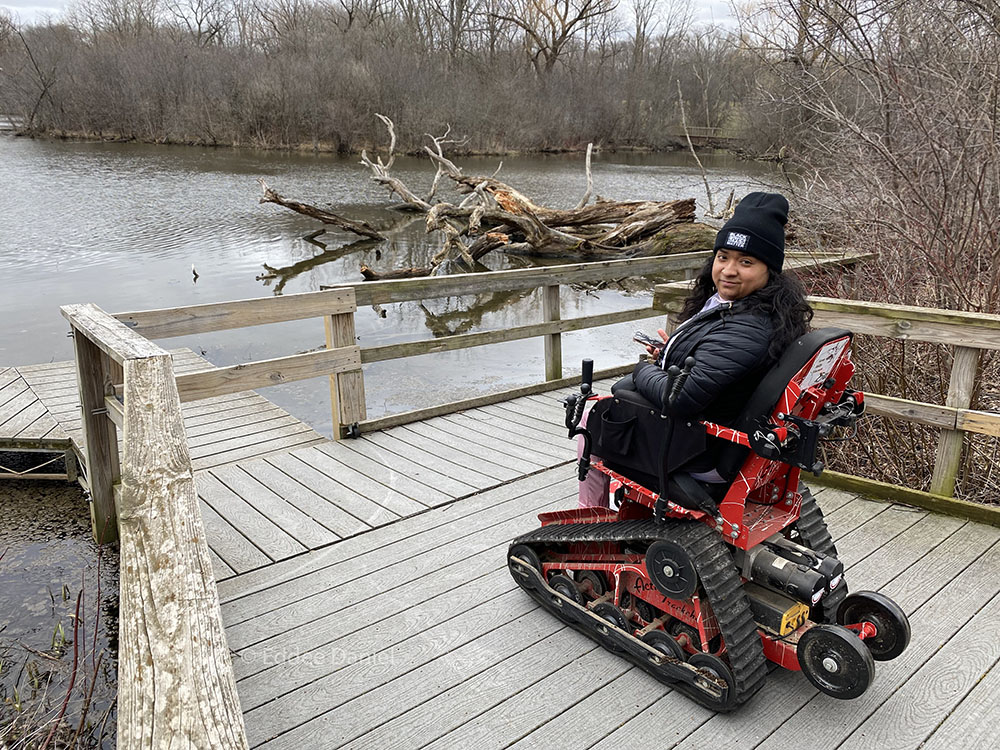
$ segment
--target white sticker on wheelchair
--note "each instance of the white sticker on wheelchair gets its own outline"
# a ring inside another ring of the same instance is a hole
[[[801,382],[801,390],[804,391],[813,386],[823,383],[829,376],[834,366],[844,352],[848,342],[843,339],[839,339],[823,346],[814,358],[812,366]]]

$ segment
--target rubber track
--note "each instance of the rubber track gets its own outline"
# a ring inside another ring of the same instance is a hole
[[[790,527],[798,531],[800,537],[799,543],[825,555],[837,556],[836,546],[830,534],[822,512],[811,492],[806,486],[800,484],[799,489],[802,499],[800,518]],[[812,608],[810,616],[815,622],[835,623],[837,609],[848,593],[846,578],[836,590],[821,601],[820,605]]]
[[[511,545],[525,544],[542,547],[535,552],[543,553],[546,545],[581,542],[651,543],[658,540],[672,541],[681,545],[691,555],[702,586],[718,622],[736,684],[735,696],[730,709],[745,702],[762,686],[767,672],[761,642],[749,603],[744,593],[741,580],[727,547],[717,532],[702,523],[671,520],[661,526],[649,520],[601,523],[548,525],[516,538]]]

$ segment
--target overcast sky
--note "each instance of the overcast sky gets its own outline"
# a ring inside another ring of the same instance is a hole
[[[23,22],[35,22],[41,20],[47,16],[52,17],[58,16],[71,0],[0,0],[0,8],[5,8],[10,11],[15,18]],[[700,23],[719,23],[726,24],[732,21],[732,15],[729,0],[692,0],[696,19]]]

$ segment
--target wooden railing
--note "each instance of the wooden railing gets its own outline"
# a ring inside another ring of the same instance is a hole
[[[100,540],[120,539],[118,748],[247,748],[247,741],[220,612],[219,601],[180,410],[180,397],[170,354],[91,304],[63,307],[73,333],[85,439],[86,481],[90,491],[95,536]],[[117,428],[123,431],[122,454],[119,461]]]
[[[976,380],[980,351],[1000,349],[1000,316],[817,297],[809,297],[815,314],[813,326],[841,326],[856,333],[902,340],[934,343],[952,347],[954,356],[945,404],[940,405],[877,394],[865,394],[869,413],[941,428],[929,493],[828,471],[818,480],[849,488],[870,496],[903,501],[944,512],[997,523],[1000,513],[996,508],[954,499],[954,489],[961,463],[964,433],[973,433],[1000,437],[1000,414],[969,409]],[[690,287],[690,283],[676,282],[655,287],[653,307],[663,312],[677,312]]]

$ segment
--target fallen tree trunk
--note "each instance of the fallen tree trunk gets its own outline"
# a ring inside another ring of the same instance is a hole
[[[385,279],[429,275],[446,262],[456,262],[470,269],[488,252],[497,251],[548,259],[567,258],[588,261],[654,255],[690,249],[692,243],[710,246],[715,230],[707,229],[687,233],[683,241],[678,240],[677,227],[693,226],[695,207],[694,198],[670,201],[616,201],[600,198],[589,204],[593,183],[590,170],[590,146],[586,163],[587,191],[574,209],[556,209],[539,205],[513,187],[490,176],[465,176],[454,162],[445,157],[442,148],[448,134],[431,138],[434,145],[423,150],[437,167],[432,186],[423,199],[390,172],[394,163],[395,129],[390,119],[378,114],[390,136],[388,156],[371,158],[364,152],[361,161],[371,170],[371,178],[402,199],[405,209],[426,214],[426,232],[441,232],[445,239],[441,249],[426,266],[379,272],[366,265],[360,270],[365,279]],[[265,192],[261,202],[271,202],[366,237],[385,240],[384,234],[364,222],[354,222],[310,205],[283,198],[260,181]],[[458,203],[434,202],[442,176],[447,176],[464,198]]]

